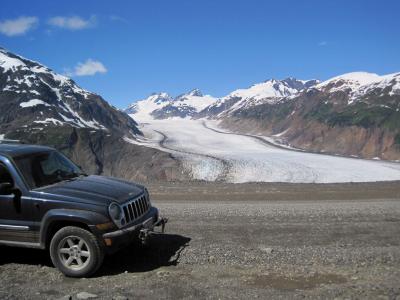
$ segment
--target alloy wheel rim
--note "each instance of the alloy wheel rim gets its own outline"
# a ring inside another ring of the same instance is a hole
[[[59,244],[57,251],[61,262],[66,268],[77,271],[81,270],[86,267],[89,263],[91,258],[91,254],[88,245],[85,240],[77,236],[68,236],[63,239]]]

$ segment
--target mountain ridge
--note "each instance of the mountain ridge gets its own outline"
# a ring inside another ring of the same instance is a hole
[[[210,112],[223,106],[225,110],[241,100],[243,101],[242,105],[246,105],[252,101],[261,102],[268,99],[272,101],[278,98],[283,98],[287,96],[291,96],[303,89],[308,88],[318,83],[318,80],[298,80],[293,77],[289,77],[282,80],[270,79],[261,83],[255,84],[246,89],[239,89],[232,92],[224,97],[218,98],[208,95],[203,95],[198,88],[172,98],[167,92],[156,93],[157,97],[155,99],[153,94],[147,98],[135,102],[123,111],[129,114],[134,118],[144,119],[162,119],[174,117],[187,118],[197,118],[205,115],[207,110]]]

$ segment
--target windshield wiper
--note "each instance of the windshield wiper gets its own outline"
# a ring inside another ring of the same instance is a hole
[[[64,179],[57,179],[47,182],[45,183],[47,184],[42,185],[42,187],[44,186],[48,186],[58,183],[62,182]]]
[[[83,173],[82,173],[73,172],[69,174],[62,179],[65,180],[75,180],[81,176],[88,176],[87,174]]]

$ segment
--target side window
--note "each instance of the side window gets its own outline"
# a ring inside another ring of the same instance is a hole
[[[13,184],[13,179],[8,169],[4,164],[0,163],[0,183],[9,183]]]

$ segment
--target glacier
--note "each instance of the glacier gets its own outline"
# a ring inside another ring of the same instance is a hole
[[[395,162],[369,160],[303,152],[295,149],[286,149],[272,144],[269,137],[250,136],[216,130],[218,126],[218,121],[181,119],[176,118],[165,120],[148,120],[140,125],[144,134],[144,138],[132,137],[125,137],[126,142],[137,144],[162,150],[170,153],[181,160],[184,166],[194,179],[210,181],[220,181],[236,183],[251,182],[280,182],[303,183],[328,183],[367,182],[400,180],[400,164]]]

